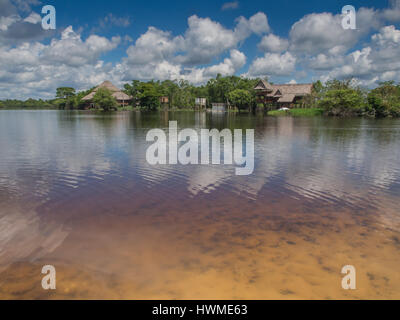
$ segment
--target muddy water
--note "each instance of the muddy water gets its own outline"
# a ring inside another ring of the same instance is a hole
[[[7,299],[264,299],[400,299],[400,293],[400,161],[400,120],[387,120],[300,118],[276,118],[247,115],[228,115],[184,112],[151,114],[130,113],[102,114],[48,111],[0,111],[0,298]],[[179,128],[255,128],[255,171],[248,177],[235,176],[234,166],[150,166],[145,159],[147,131],[152,128],[167,128],[169,120],[177,120]],[[54,265],[57,271],[57,290],[49,292],[41,288],[42,266]],[[343,290],[341,268],[352,264],[357,270],[357,290]]]

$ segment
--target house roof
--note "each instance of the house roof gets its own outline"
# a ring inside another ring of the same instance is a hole
[[[121,91],[117,92],[116,92],[111,95],[118,100],[130,100],[131,98],[130,96]]]
[[[276,94],[279,90],[282,95],[287,94],[306,95],[311,93],[313,86],[314,85],[310,83],[308,84],[270,84],[266,81],[261,79],[255,87],[254,90],[266,91],[270,91],[271,96],[272,95],[276,95]]]
[[[95,95],[95,91],[92,91],[91,93],[81,99],[84,100],[89,100],[93,99],[94,95]]]
[[[115,86],[109,81],[104,81],[104,82],[95,88],[94,91],[96,91],[100,88],[105,88],[113,92],[117,92],[121,90],[119,89]]]
[[[296,97],[303,97],[312,93],[313,84],[285,84],[281,85],[272,85],[273,89],[273,91],[269,94],[266,95],[269,96],[280,97],[277,102],[286,103],[290,103],[294,101]]]
[[[104,81],[104,82],[95,88],[91,93],[81,99],[86,101],[88,100],[92,100],[95,94],[98,90],[99,88],[103,88],[107,89],[112,92],[112,96],[118,100],[129,100],[132,98],[131,97],[123,92],[114,85],[109,81]]]
[[[272,85],[270,84],[265,80],[260,80],[254,89],[254,90],[271,91],[273,90]]]
[[[294,98],[295,100],[296,95],[294,94],[285,94],[281,96],[278,100],[278,102],[284,103],[288,103],[293,102]]]
[[[289,94],[294,94],[297,96],[304,96],[312,93],[313,84],[283,84],[279,85],[272,85],[272,94],[275,95],[279,91],[282,95]]]
[[[254,89],[260,91],[266,91],[266,96],[278,98],[278,102],[293,102],[296,97],[302,97],[308,95],[312,93],[313,84],[270,84],[264,80],[260,80]]]

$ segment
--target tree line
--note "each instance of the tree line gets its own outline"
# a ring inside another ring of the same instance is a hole
[[[356,86],[353,80],[346,80],[342,81],[336,80],[329,81],[324,85],[319,81],[314,84],[314,91],[310,99],[312,105],[317,106],[323,109],[326,115],[335,116],[364,116],[380,118],[381,117],[400,117],[400,84],[396,85],[394,81],[389,81],[381,82],[377,88],[370,90]]]
[[[123,91],[133,97],[130,108],[149,110],[157,110],[164,106],[170,109],[194,109],[196,98],[206,98],[207,107],[211,107],[211,103],[226,103],[240,110],[269,110],[275,106],[263,106],[257,104],[254,88],[261,79],[251,79],[235,76],[224,77],[219,75],[215,78],[211,79],[204,85],[196,86],[184,80],[146,81],[133,80],[130,84],[125,84]],[[324,84],[319,81],[315,82],[312,94],[299,101],[299,105],[305,105],[309,108],[321,108],[325,115],[338,116],[400,117],[400,84],[390,81],[380,83],[377,88],[370,90],[357,86],[353,80],[331,80]],[[46,109],[50,108],[61,109],[83,109],[88,103],[81,99],[92,92],[94,88],[84,91],[76,92],[74,88],[66,87],[57,88],[55,99],[47,100],[40,100],[29,99],[25,101],[15,100],[0,101],[0,107],[9,108]],[[105,110],[119,107],[117,102],[107,89],[98,89],[92,101]],[[167,105],[161,103],[160,97],[168,97]]]
[[[183,109],[194,108],[196,98],[205,98],[207,102],[207,107],[211,107],[211,103],[222,103],[233,104],[239,108],[251,108],[255,106],[256,102],[256,97],[253,89],[259,80],[257,79],[250,79],[234,76],[223,77],[219,74],[217,77],[208,81],[205,85],[199,86],[195,86],[187,81],[183,80],[179,80],[171,81],[172,80],[142,82],[135,79],[131,84],[124,85],[124,92],[135,98],[131,101],[134,106],[138,105],[155,111],[161,107],[160,97],[168,97],[168,107],[172,109]]]

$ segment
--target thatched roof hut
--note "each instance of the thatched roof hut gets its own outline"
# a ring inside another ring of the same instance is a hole
[[[264,80],[260,80],[254,89],[257,93],[259,102],[266,103],[286,104],[290,104],[294,103],[301,98],[311,94],[313,88],[313,84],[280,84],[276,85],[274,84],[270,84]]]
[[[104,82],[95,88],[91,93],[86,96],[82,98],[82,100],[87,101],[91,101],[93,98],[95,94],[100,88],[104,88],[112,92],[112,96],[122,105],[126,105],[131,99],[132,101],[132,97],[123,92],[114,85],[109,81],[104,81]]]
[[[254,89],[255,90],[260,90],[271,91],[273,90],[272,85],[268,83],[268,82],[264,80],[260,80]]]

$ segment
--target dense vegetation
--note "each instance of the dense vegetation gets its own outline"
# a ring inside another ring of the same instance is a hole
[[[354,86],[350,80],[344,81],[334,80],[327,82],[324,87],[321,83],[317,83],[316,88],[317,92],[315,104],[324,109],[326,115],[341,116],[358,116],[381,117],[400,117],[400,85],[395,85],[394,81],[383,82],[376,88],[370,91]]]
[[[324,110],[321,108],[292,108],[294,109],[286,110],[276,110],[270,111],[269,110],[268,115],[275,116],[285,116],[287,115],[295,117],[304,117],[317,116],[321,116],[324,114]]]
[[[239,110],[255,110],[257,106],[255,93],[253,89],[260,79],[248,79],[235,76],[223,77],[219,75],[214,79],[210,79],[205,85],[195,86],[184,80],[149,81],[145,82],[135,80],[125,85],[123,91],[134,98],[130,106],[118,109],[130,110],[137,109],[157,110],[161,108],[178,109],[195,109],[195,98],[207,98],[207,107],[211,107],[211,102],[222,103],[227,103]],[[302,100],[308,108],[302,110],[296,109],[287,112],[269,111],[273,115],[287,114],[294,115],[318,115],[323,114],[333,116],[358,116],[381,117],[400,117],[400,84],[396,84],[392,81],[380,83],[378,87],[372,90],[368,90],[355,86],[351,80],[342,81],[333,80],[323,84],[319,81],[315,82],[313,93]],[[87,104],[81,99],[91,92],[94,88],[76,93],[74,88],[62,87],[57,89],[55,100],[39,100],[29,99],[25,101],[13,100],[0,101],[0,108],[52,109],[82,109]],[[95,104],[106,110],[117,108],[116,101],[107,90],[99,90],[96,94],[94,99]],[[162,105],[159,99],[163,96],[168,97],[169,103]]]
[[[113,97],[111,92],[107,89],[103,88],[99,88],[96,92],[93,97],[93,103],[97,106],[101,108],[106,111],[112,110],[113,109],[117,109],[118,104],[117,100]]]
[[[223,77],[219,75],[215,79],[211,79],[205,85],[197,87],[184,80],[174,81],[169,80],[163,81],[151,81],[146,83],[135,80],[130,84],[126,84],[124,87],[127,94],[136,98],[132,105],[139,105],[154,110],[160,107],[159,97],[164,96],[168,97],[169,101],[168,107],[172,109],[186,109],[195,107],[195,98],[206,98],[209,107],[211,102],[222,103],[234,102],[228,99],[234,96],[238,98],[237,94],[243,94],[240,98],[246,100],[246,108],[250,108],[255,106],[255,94],[253,89],[259,80],[255,79],[248,79],[235,76]],[[231,94],[236,91],[236,95]],[[239,100],[235,100],[237,103]]]
[[[24,101],[18,100],[13,99],[13,100],[9,99],[8,100],[0,101],[0,109],[58,109],[58,105],[53,101],[55,100],[43,100],[41,99],[37,100],[33,99],[29,99]]]

